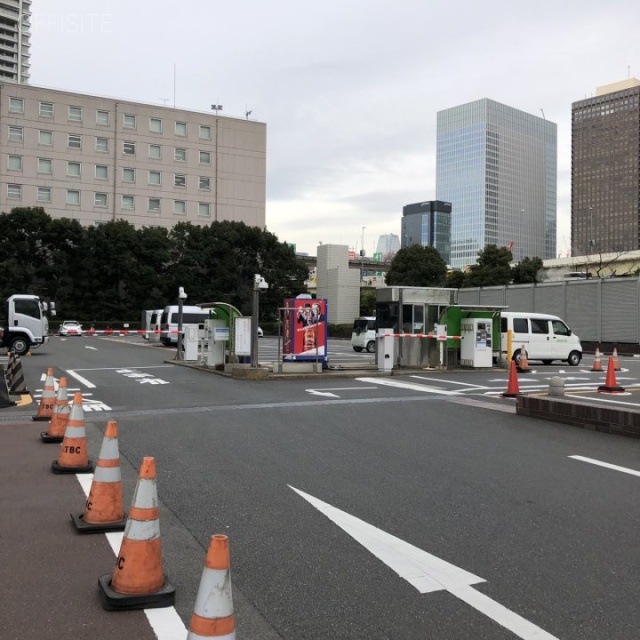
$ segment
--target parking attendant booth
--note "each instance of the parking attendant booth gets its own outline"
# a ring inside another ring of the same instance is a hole
[[[393,329],[393,338],[386,337],[385,340],[393,339],[395,343],[394,353],[394,366],[420,368],[440,365],[440,349],[435,328],[441,313],[448,307],[456,302],[457,289],[425,287],[389,287],[376,290],[376,320],[378,333],[382,329]]]

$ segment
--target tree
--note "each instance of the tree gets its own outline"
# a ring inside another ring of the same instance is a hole
[[[510,250],[505,247],[499,247],[494,244],[489,244],[482,250],[478,252],[478,263],[471,266],[465,278],[465,286],[474,287],[484,286],[505,285],[510,283],[512,279],[512,270],[510,264],[512,260],[512,254]]]
[[[442,286],[445,281],[447,270],[447,266],[437,250],[429,246],[412,245],[406,248],[400,249],[394,258],[385,279],[387,286]]]
[[[360,291],[360,316],[371,316],[375,315],[377,293],[375,288],[366,288],[362,287]]]
[[[447,273],[445,285],[448,288],[461,288],[464,286],[466,275],[464,272],[458,269],[454,269],[456,270],[451,270]]]
[[[538,274],[543,267],[543,262],[541,258],[537,257],[533,258],[526,257],[512,268],[512,278],[514,284],[521,284],[534,283],[538,282]]]

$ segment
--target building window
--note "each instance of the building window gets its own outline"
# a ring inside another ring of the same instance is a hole
[[[200,161],[201,164],[205,164],[210,165],[211,163],[211,153],[206,151],[200,151],[199,155]]]
[[[105,165],[96,165],[95,168],[95,177],[98,179],[108,179],[108,167]]]
[[[96,110],[96,123],[102,125],[109,125],[110,121],[110,115],[109,111],[103,110]]]
[[[45,130],[39,130],[38,135],[38,142],[40,145],[51,146],[53,143],[53,132]]]
[[[134,196],[130,195],[123,195],[122,198],[122,202],[121,206],[123,210],[124,209],[133,210],[135,207]]]
[[[123,117],[123,127],[129,129],[135,129],[136,127],[136,116],[134,115],[128,114],[124,114]]]
[[[107,138],[99,137],[97,137],[96,140],[96,147],[95,147],[97,152],[108,152],[109,150],[109,142]]]
[[[211,138],[211,127],[209,126],[204,125],[200,125],[199,130],[199,138],[201,139],[210,140]]]
[[[66,204],[71,205],[80,205],[80,190],[67,190],[66,195]]]
[[[22,200],[22,185],[14,184],[7,184],[7,198],[14,200]]]
[[[68,121],[74,121],[78,122],[82,121],[82,108],[80,107],[70,106],[68,109]]]
[[[123,182],[135,183],[135,169],[131,168],[123,168],[122,171],[122,178]]]
[[[159,118],[150,118],[149,121],[149,131],[151,132],[162,133],[162,120]]]
[[[175,148],[174,155],[174,160],[182,162],[186,161],[187,157],[187,152],[185,148]]]
[[[210,178],[205,176],[200,176],[199,179],[199,189],[204,190],[210,190]]]
[[[161,159],[162,155],[162,149],[160,145],[149,144],[149,158],[157,159]]]
[[[22,171],[23,165],[23,161],[22,156],[13,155],[9,155],[7,159],[7,169],[15,171]]]
[[[148,172],[148,183],[152,185],[160,185],[161,183],[161,173],[162,172],[153,170]]]
[[[107,193],[96,192],[94,195],[94,205],[97,207],[107,207],[108,200],[107,197]]]
[[[9,126],[8,131],[8,137],[9,141],[14,142],[23,142],[24,132],[23,127],[13,126]]]
[[[81,135],[69,134],[68,137],[68,148],[76,149],[80,149],[81,147]]]
[[[37,164],[37,172],[40,174],[52,174],[52,160],[50,159],[39,158]]]
[[[44,117],[52,118],[54,115],[54,107],[53,103],[40,101],[39,106],[39,116]]]
[[[187,136],[187,123],[183,122],[176,122],[175,125],[175,134],[179,136]]]
[[[186,202],[181,200],[175,200],[173,204],[173,210],[174,214],[182,215],[186,214]]]
[[[158,198],[149,198],[148,201],[148,210],[154,212],[160,212],[160,199]]]
[[[208,203],[204,203],[200,202],[199,204],[198,202],[198,216],[205,217],[210,217],[210,204]]]
[[[123,142],[123,153],[126,155],[135,155],[136,149],[136,143],[134,142]]]
[[[183,174],[175,174],[174,179],[174,186],[177,187],[186,187],[186,176]]]
[[[24,100],[21,98],[17,98],[11,97],[9,104],[9,112],[12,113],[20,113],[20,114],[24,113]]]
[[[37,202],[51,202],[51,187],[37,187]]]
[[[67,163],[67,176],[78,177],[81,175],[81,162],[72,161]]]

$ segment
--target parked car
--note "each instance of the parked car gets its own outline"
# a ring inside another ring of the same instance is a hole
[[[75,321],[64,321],[60,327],[58,332],[60,336],[82,336],[84,332],[82,326],[79,322]]]

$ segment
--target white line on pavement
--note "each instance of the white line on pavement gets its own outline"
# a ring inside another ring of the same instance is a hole
[[[606,468],[621,472],[640,477],[640,471],[635,470],[619,466],[608,463],[594,459],[577,455],[573,455],[568,457],[570,458]]]
[[[95,385],[89,381],[72,370],[67,370],[67,373],[73,377],[86,387],[89,388],[96,388],[96,385]]]

